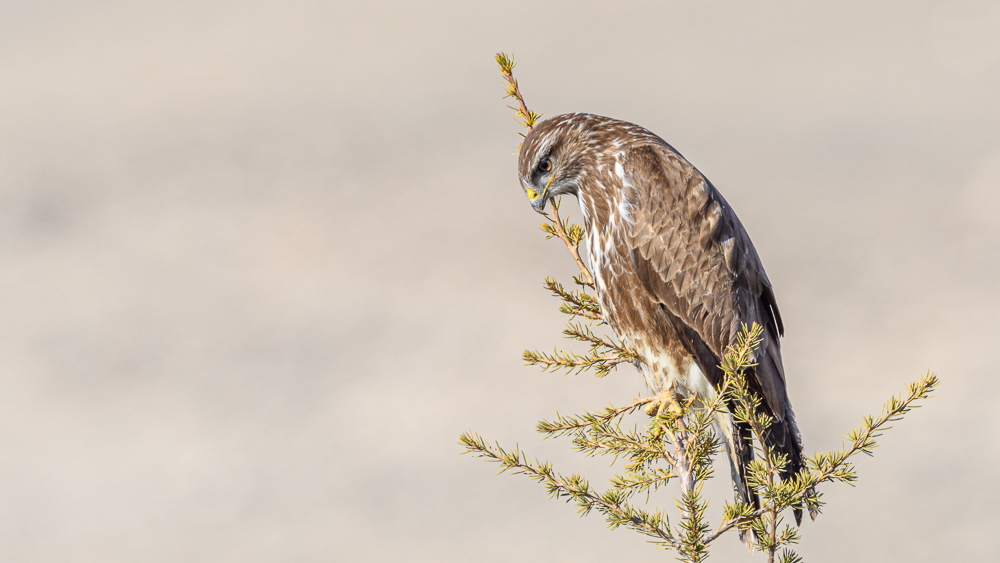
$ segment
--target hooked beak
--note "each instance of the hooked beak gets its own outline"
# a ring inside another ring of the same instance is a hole
[[[549,188],[554,179],[554,173],[546,185],[544,191],[540,194],[529,188],[527,190],[527,194],[534,210],[540,214],[544,214],[545,205],[548,199]]]
[[[527,193],[530,202],[532,207],[536,212],[540,213],[544,213],[544,209],[547,198],[547,193],[539,194],[533,190],[529,189]]]

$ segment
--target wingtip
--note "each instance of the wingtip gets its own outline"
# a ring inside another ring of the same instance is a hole
[[[813,507],[809,507],[809,514],[812,521],[815,522],[820,512],[819,512],[818,508]]]

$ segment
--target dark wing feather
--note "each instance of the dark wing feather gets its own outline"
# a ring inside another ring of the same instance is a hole
[[[635,228],[632,243],[632,258],[642,283],[664,306],[668,311],[694,330],[717,358],[721,358],[744,324],[759,323],[764,329],[763,354],[759,354],[758,381],[769,407],[779,419],[783,419],[787,400],[778,338],[783,328],[769,280],[750,239],[736,215],[719,193],[692,165],[668,148],[647,145],[629,151],[623,169],[634,194],[629,194]]]
[[[719,361],[744,324],[758,323],[764,328],[763,343],[757,355],[751,386],[763,396],[769,413],[776,419],[770,442],[790,458],[788,474],[794,474],[801,466],[801,443],[787,395],[778,337],[783,334],[783,325],[771,286],[754,246],[736,214],[710,182],[681,156],[665,144],[640,146],[629,151],[623,164],[633,221],[632,260],[645,288],[658,300],[684,339],[689,351],[713,384],[720,384]]]

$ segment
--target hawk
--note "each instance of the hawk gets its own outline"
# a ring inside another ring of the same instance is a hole
[[[774,293],[757,252],[735,212],[709,180],[664,140],[639,125],[586,113],[555,116],[534,126],[523,142],[519,155],[519,179],[535,210],[542,211],[550,198],[571,194],[576,196],[583,214],[586,239],[583,245],[606,321],[622,341],[639,352],[643,360],[638,366],[651,393],[673,391],[705,401],[710,400],[724,377],[718,366],[728,346],[734,344],[742,324],[758,323],[763,329],[763,340],[747,376],[748,386],[762,398],[761,408],[774,419],[767,444],[789,459],[782,478],[792,478],[803,466],[801,438],[787,393],[779,340],[784,330]],[[724,413],[718,419],[726,444],[737,498],[759,508],[759,499],[746,482],[746,467],[754,455],[747,442],[751,430]],[[796,511],[796,521],[801,522],[801,511]]]

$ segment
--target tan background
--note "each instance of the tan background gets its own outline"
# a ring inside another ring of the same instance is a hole
[[[558,469],[608,474],[605,460],[580,460],[563,442],[540,442],[532,427],[537,418],[634,398],[642,379],[629,367],[604,380],[539,373],[520,364],[522,349],[556,345],[563,320],[540,286],[546,273],[568,277],[573,265],[556,243],[544,241],[514,176],[517,129],[504,105],[492,53],[512,50],[529,104],[550,114],[584,110],[639,122],[666,138],[712,179],[738,211],[769,269],[787,326],[784,350],[793,399],[809,450],[835,447],[840,435],[929,367],[944,378],[939,395],[886,436],[874,460],[861,460],[858,487],[827,486],[828,513],[805,528],[801,551],[811,561],[982,561],[996,557],[1000,417],[996,402],[1000,263],[1000,10],[996,2],[801,2],[401,3],[33,2],[0,3],[0,558],[4,561],[672,561],[629,531],[608,532],[598,516],[579,520],[570,506],[548,500],[539,486],[459,454],[458,435],[468,427],[556,462]],[[735,538],[719,544],[719,560],[747,560]],[[724,471],[713,485],[716,512],[728,488]]]

